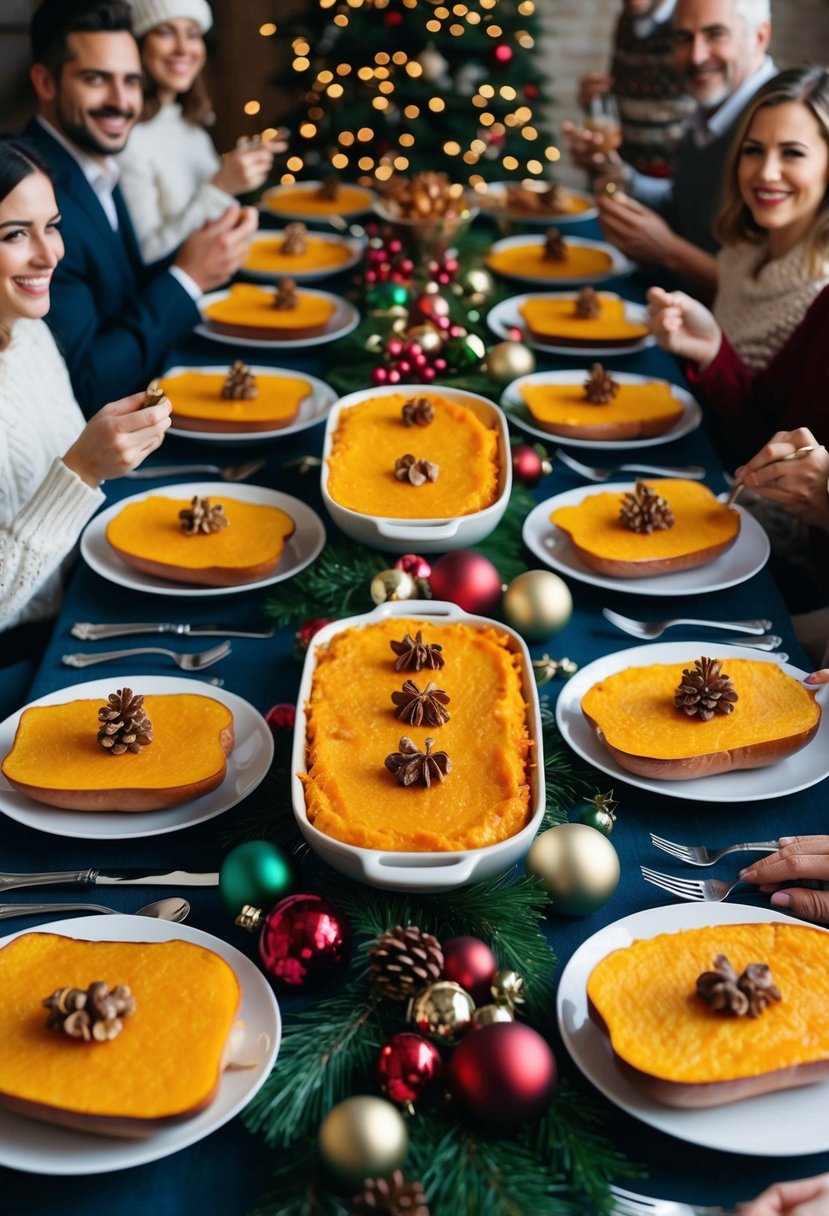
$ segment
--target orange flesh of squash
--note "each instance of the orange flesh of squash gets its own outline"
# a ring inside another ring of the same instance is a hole
[[[162,387],[173,404],[173,416],[200,419],[213,419],[229,422],[272,421],[275,427],[287,424],[295,417],[301,403],[311,392],[311,385],[305,380],[279,376],[257,376],[258,395],[251,400],[222,398],[221,391],[227,376],[219,373],[188,372],[163,378]]]
[[[606,956],[593,970],[587,984],[587,995],[605,1023],[616,1055],[640,1072],[675,1083],[705,1084],[750,1077],[829,1058],[829,933],[807,926],[769,923],[706,927],[637,941]],[[756,1018],[727,1016],[712,1009],[694,993],[698,975],[712,969],[715,955],[724,953],[739,975],[749,963],[766,962],[783,997]]]
[[[583,385],[574,384],[522,385],[520,392],[533,418],[543,426],[555,428],[555,424],[587,428],[611,426],[622,422],[662,420],[666,429],[683,414],[683,407],[671,392],[669,385],[663,382],[649,382],[641,384],[620,384],[616,396],[606,404],[597,405],[586,402]]]
[[[649,332],[648,325],[629,322],[625,317],[625,301],[600,293],[600,312],[597,318],[581,318],[574,315],[575,303],[573,298],[557,299],[542,299],[530,298],[518,309],[532,333],[553,339],[557,337],[591,344],[603,339],[635,342],[645,337]]]
[[[544,257],[544,242],[532,244],[513,246],[490,252],[485,263],[492,269],[506,275],[529,276],[573,279],[603,274],[609,270],[613,260],[605,251],[566,242],[567,257],[561,261]]]
[[[355,187],[340,186],[334,199],[321,198],[316,193],[317,187],[299,187],[294,190],[284,190],[264,201],[268,209],[278,214],[331,215],[341,215],[364,209],[371,205],[372,197],[369,191]]]
[[[274,293],[250,284],[233,284],[228,296],[207,306],[204,311],[208,320],[221,324],[246,326],[269,331],[322,328],[333,316],[336,306],[331,300],[298,291],[297,307],[286,309],[277,309],[274,305]]]
[[[520,674],[520,657],[508,650],[506,637],[493,630],[399,619],[344,631],[320,654],[307,711],[307,775],[303,775],[308,819],[328,836],[362,847],[395,851],[452,851],[489,845],[515,835],[530,819],[530,794],[527,773],[531,758]],[[447,751],[453,766],[444,782],[403,788],[384,766],[386,756],[399,750],[399,739],[407,734],[423,752],[427,736],[434,740],[433,751]],[[410,677],[422,691],[430,680],[450,695],[450,721],[440,726],[414,726],[397,719],[391,696]],[[391,641],[421,630],[425,642],[442,644],[446,665],[442,670],[395,671]]]
[[[303,253],[283,253],[284,235],[254,241],[243,265],[246,270],[268,271],[289,276],[294,271],[303,271],[337,267],[350,258],[351,252],[347,245],[308,234],[305,242],[306,248]]]

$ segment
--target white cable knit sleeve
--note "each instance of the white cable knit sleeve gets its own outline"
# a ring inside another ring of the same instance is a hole
[[[39,487],[8,524],[0,526],[0,629],[6,626],[57,570],[61,562],[75,544],[83,527],[106,497],[101,490],[90,487],[57,457]]]

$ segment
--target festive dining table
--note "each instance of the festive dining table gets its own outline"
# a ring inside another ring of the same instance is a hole
[[[266,603],[280,597],[280,584],[230,595],[162,597],[105,580],[80,560],[71,578],[53,636],[26,700],[107,676],[113,687],[128,680],[138,688],[146,677],[173,674],[194,682],[214,677],[264,715],[274,704],[295,702],[301,669],[292,628],[281,628],[268,640],[232,639],[232,655],[201,675],[179,672],[160,656],[139,656],[105,667],[79,671],[61,663],[65,653],[159,644],[193,650],[219,639],[133,638],[104,644],[80,642],[69,633],[76,621],[182,621],[247,629],[267,626]],[[284,1155],[270,1149],[237,1117],[202,1140],[144,1165],[78,1175],[70,1154],[43,1162],[43,1173],[16,1170],[8,1121],[0,1126],[2,1211],[10,1216],[54,1213],[177,1216],[193,1212],[237,1216],[252,1210],[269,1195],[271,1171]],[[549,916],[544,927],[561,969],[589,937],[635,912],[673,928],[678,903],[640,877],[640,864],[692,876],[732,877],[741,865],[733,855],[707,871],[690,871],[650,845],[649,833],[710,847],[826,830],[826,784],[748,801],[700,801],[692,797],[669,797],[643,788],[633,779],[615,780],[596,772],[596,789],[613,787],[620,807],[612,839],[621,860],[621,881],[603,907],[585,917]],[[594,1091],[563,1049],[552,1002],[542,1029],[550,1038],[563,1075],[596,1105],[606,1134],[625,1157],[643,1167],[643,1177],[622,1184],[646,1194],[726,1206],[751,1197],[771,1182],[829,1170],[829,1134],[821,1152],[777,1156],[774,1125],[757,1130],[757,1149],[744,1153],[721,1151],[715,1143],[693,1143],[634,1117]],[[794,637],[781,594],[765,567],[747,580],[718,591],[690,593],[678,601],[641,596],[568,578],[575,608],[565,628],[545,642],[531,646],[532,655],[566,656],[580,666],[637,644],[602,618],[603,606],[637,617],[683,616],[729,620],[768,616],[795,668],[811,668]],[[245,801],[222,815],[175,832],[100,840],[53,834],[6,817],[2,832],[2,870],[38,871],[131,866],[216,872],[229,846],[246,836]],[[170,437],[149,464],[197,463],[235,464],[260,453],[268,461],[253,481],[302,499],[323,517],[329,541],[337,535],[321,504],[318,470],[304,471],[298,459],[321,454],[323,425],[271,441],[237,443]],[[257,960],[256,939],[232,923],[215,886],[186,888],[27,889],[5,897],[21,903],[50,898],[80,903],[94,900],[128,913],[150,898],[183,893],[193,905],[189,923]],[[196,336],[176,356],[174,363],[195,366],[225,362],[228,355],[325,377],[338,363],[338,343],[305,351],[233,351]],[[709,487],[719,494],[728,484],[702,427],[677,440],[637,454],[650,462],[675,465],[702,464]],[[653,347],[636,354],[606,358],[608,367],[683,383],[681,370],[672,358]],[[537,502],[584,484],[577,474],[558,462],[533,490]],[[184,478],[142,482],[125,479],[107,484],[107,505],[148,488],[160,489]],[[588,463],[611,466],[636,455],[627,450],[570,451]],[[302,876],[309,888],[325,892],[327,868],[310,857]],[[742,886],[729,899],[729,905],[768,907],[768,897]],[[578,368],[585,358],[538,355],[539,368]],[[277,992],[286,1024],[309,998]],[[642,300],[642,283],[634,276],[608,284],[629,298]],[[566,684],[559,677],[540,689],[552,708]],[[19,917],[4,927],[8,933],[42,925],[43,918]],[[702,642],[710,633],[676,629],[667,637]],[[378,572],[391,563],[388,555],[376,553]],[[284,787],[273,795],[286,804],[290,792]],[[525,551],[526,568],[542,564]],[[277,1193],[266,1210],[280,1212]]]

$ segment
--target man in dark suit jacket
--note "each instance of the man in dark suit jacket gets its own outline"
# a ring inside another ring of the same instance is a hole
[[[66,252],[54,275],[48,321],[69,368],[76,396],[88,415],[108,401],[139,390],[162,371],[171,345],[192,330],[200,319],[198,301],[202,293],[225,284],[242,262],[256,224],[256,212],[233,204],[223,216],[192,234],[170,262],[145,267],[117,181],[118,169],[111,155],[122,150],[143,106],[141,64],[127,0],[44,0],[31,21],[33,64],[31,75],[39,109],[24,134],[53,168]]]

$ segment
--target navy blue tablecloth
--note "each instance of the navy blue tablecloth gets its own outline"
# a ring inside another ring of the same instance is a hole
[[[202,1142],[162,1160],[121,1172],[85,1177],[53,1178],[0,1169],[3,1213],[35,1216],[65,1210],[85,1216],[111,1210],[122,1216],[176,1216],[197,1211],[214,1216],[242,1216],[266,1193],[275,1158],[237,1119]],[[612,837],[622,863],[622,879],[614,896],[600,911],[582,919],[551,918],[547,929],[561,966],[590,934],[628,914],[664,904],[661,892],[641,881],[640,863],[671,870],[670,859],[653,851],[647,833],[712,845],[826,830],[826,785],[766,801],[715,804],[666,797],[617,783],[620,817]],[[653,1130],[595,1095],[605,1116],[605,1129],[623,1151],[649,1169],[651,1178],[633,1186],[648,1193],[711,1203],[730,1203],[752,1196],[771,1181],[829,1170],[829,1155],[769,1160],[695,1147]],[[266,599],[279,597],[279,586],[212,598],[170,599],[129,590],[101,578],[81,563],[71,578],[50,645],[29,692],[29,699],[116,671],[116,667],[75,670],[60,664],[66,651],[97,648],[71,638],[70,627],[76,620],[185,620],[250,626],[260,623]],[[810,667],[792,634],[784,603],[767,569],[740,585],[711,594],[691,594],[679,603],[604,590],[571,580],[575,612],[566,628],[533,654],[566,655],[582,666],[599,657],[638,643],[609,626],[600,613],[604,605],[635,616],[771,617],[795,665]],[[124,842],[86,841],[50,835],[5,819],[2,830],[2,870],[25,870],[129,865],[212,870],[219,868],[228,835],[245,805],[217,819],[174,833]],[[187,461],[239,462],[258,446],[269,460],[256,482],[303,498],[323,516],[317,473],[303,474],[285,465],[301,454],[320,454],[322,425],[280,441],[245,446],[170,438],[153,462]],[[270,641],[233,640],[233,656],[210,670],[262,713],[275,703],[295,701],[300,676],[292,630],[282,630]],[[215,889],[187,891],[193,905],[191,922],[255,957],[256,941],[229,922]],[[702,429],[678,441],[647,450],[647,458],[662,463],[703,463],[709,485],[718,492],[727,484]],[[291,367],[324,377],[337,360],[337,345],[304,354],[241,353],[251,361]],[[626,358],[606,359],[610,367],[682,381],[677,365],[662,352],[654,349]],[[177,355],[176,363],[214,363],[236,353],[196,338]],[[136,657],[118,666],[117,675],[180,674],[163,660]],[[539,500],[583,483],[558,464],[535,491]],[[126,912],[144,902],[143,891],[112,889],[105,901]],[[153,484],[125,480],[106,486],[109,503]],[[614,464],[630,452],[573,453],[593,463]],[[584,359],[540,359],[540,367],[580,367]],[[590,1089],[560,1049],[561,1068],[578,1085]],[[763,906],[768,897],[740,891],[731,900]],[[720,876],[732,874],[739,867],[732,857],[714,871]],[[641,298],[640,286],[620,280],[621,293]],[[148,644],[144,636],[114,643],[131,647]],[[282,998],[283,1015],[289,1020],[296,1001]],[[553,1008],[547,1026],[554,1044],[558,1042]],[[554,701],[560,686],[553,682],[543,691]],[[22,920],[9,923],[10,931],[29,926]],[[608,779],[597,773],[597,786],[607,789]],[[378,553],[377,570],[389,562]],[[526,554],[527,566],[539,564]],[[191,640],[184,649],[201,648]],[[19,892],[21,902],[34,894]]]

